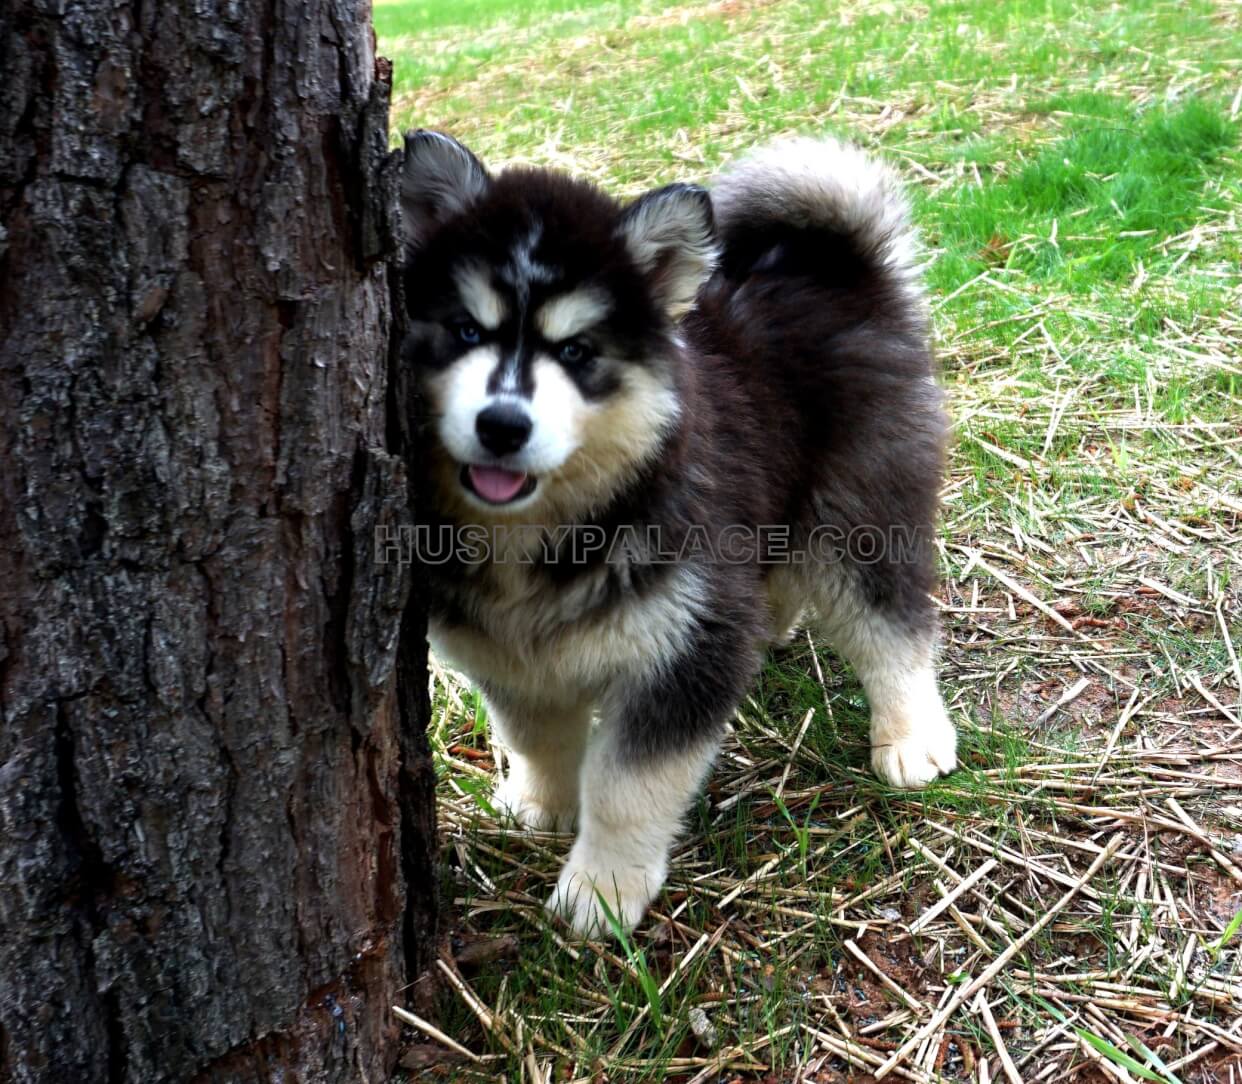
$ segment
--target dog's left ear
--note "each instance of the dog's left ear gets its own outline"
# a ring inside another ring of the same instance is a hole
[[[636,264],[651,280],[657,300],[670,316],[676,317],[689,308],[701,286],[714,269],[718,255],[712,207],[707,190],[697,185],[675,184],[646,193],[622,212],[617,229]]]
[[[420,128],[406,133],[401,186],[402,230],[407,252],[417,250],[436,227],[467,208],[486,191],[490,184],[490,177],[478,158],[463,145],[448,135]]]

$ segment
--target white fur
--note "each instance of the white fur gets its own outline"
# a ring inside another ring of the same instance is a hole
[[[575,931],[582,936],[612,935],[600,894],[624,931],[633,928],[641,919],[667,877],[669,853],[690,804],[709,771],[719,744],[714,739],[639,763],[618,750],[618,729],[605,729],[588,749],[581,772],[580,830],[549,902],[549,907],[565,916]]]
[[[491,399],[487,386],[489,377],[500,362],[500,347],[493,345],[482,345],[468,352],[447,369],[430,377],[427,384],[429,393],[440,417],[438,428],[442,444],[459,463],[479,463],[491,458],[478,441],[476,429],[477,415]]]
[[[956,733],[945,709],[936,682],[932,639],[912,633],[874,610],[838,593],[836,606],[821,609],[821,625],[826,636],[854,667],[867,695],[871,711],[871,762],[875,774],[892,786],[918,789],[956,768]]]
[[[712,183],[712,201],[720,228],[727,230],[733,223],[754,220],[775,220],[801,227],[815,226],[852,234],[873,251],[883,267],[907,288],[912,300],[921,299],[920,249],[900,179],[892,169],[855,146],[829,138],[817,139],[791,137],[779,139],[746,155]]]
[[[576,762],[554,765],[511,751],[507,758],[509,772],[497,782],[493,798],[496,808],[523,830],[564,833],[572,832],[577,815]],[[570,780],[572,785],[563,785],[562,780]]]
[[[865,601],[848,566],[838,562],[782,566],[768,579],[774,632],[780,633],[808,607],[819,631],[854,668],[866,692],[871,712],[871,763],[876,775],[891,785],[904,788],[920,788],[956,767],[956,735],[937,687],[934,666],[934,642],[931,635],[912,632],[894,618],[888,618]]]
[[[956,768],[956,734],[945,710],[936,682],[934,671],[929,660],[910,673],[897,675],[890,669],[883,677],[873,676],[867,688],[872,707],[871,726],[871,764],[877,776],[896,787],[918,789]]]
[[[574,614],[588,604],[593,584],[584,582],[575,592],[547,592],[545,583],[533,577],[528,565],[493,566],[503,593],[472,615],[486,630],[481,634],[461,625],[444,626],[432,621],[430,639],[438,655],[476,680],[508,690],[516,698],[534,703],[573,703],[584,689],[600,689],[620,676],[646,674],[682,652],[696,620],[706,611],[702,574],[690,566],[678,569],[661,590],[654,590],[629,605],[600,616],[589,612],[573,621]]]
[[[526,237],[516,243],[511,251],[510,260],[501,272],[505,279],[521,291],[529,290],[529,284],[535,282],[544,283],[554,281],[556,277],[555,269],[534,259],[534,254],[542,234],[542,225],[536,224],[531,229]]]
[[[544,303],[535,314],[535,323],[541,335],[550,342],[555,342],[573,337],[602,320],[612,310],[607,294],[598,289],[585,287],[557,296]]]
[[[453,277],[464,306],[476,322],[484,329],[497,330],[508,314],[508,307],[504,299],[490,284],[487,273],[479,266],[468,266],[457,269]]]
[[[529,411],[534,424],[530,439],[520,454],[523,468],[542,475],[560,468],[579,445],[584,416],[593,408],[583,398],[578,388],[559,364],[545,357],[538,357],[531,371],[534,389]]]
[[[514,399],[506,387],[495,393],[488,390],[488,380],[501,361],[499,346],[487,344],[470,351],[443,372],[429,377],[427,388],[440,416],[439,432],[442,443],[454,459],[461,464],[492,463],[496,458],[478,440],[476,424],[479,413],[489,406]],[[529,440],[519,451],[504,458],[506,468],[542,475],[559,469],[577,448],[585,415],[595,408],[588,405],[560,365],[546,358],[537,360],[533,369],[534,391],[531,401],[516,400],[529,414],[534,425]],[[529,503],[532,497],[513,505]]]
[[[579,793],[579,770],[590,729],[591,712],[589,705],[577,703],[499,701],[495,696],[487,698],[492,738],[505,748],[509,773],[498,782],[494,797],[496,804],[522,828],[544,831],[570,831],[577,816]]]

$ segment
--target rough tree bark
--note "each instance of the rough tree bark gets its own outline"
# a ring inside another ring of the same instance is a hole
[[[409,570],[376,557],[374,527],[397,528],[409,515],[399,383],[389,380],[396,172],[387,150],[388,77],[375,58],[368,0],[0,0],[0,1079],[23,1081],[382,1081],[396,1053],[388,1007],[426,959],[433,916],[431,771],[423,733],[426,688],[419,605],[405,608]]]

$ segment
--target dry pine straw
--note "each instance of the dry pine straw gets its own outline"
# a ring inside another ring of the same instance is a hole
[[[557,1009],[502,993],[487,1006],[447,954],[439,975],[442,994],[467,1004],[479,1030],[451,1037],[483,1062],[439,1066],[446,1079],[495,1079],[502,1068],[525,1079],[816,1080],[1143,1080],[1099,1047],[1106,1041],[1169,1081],[1242,1081],[1242,986],[1236,942],[1216,947],[1242,900],[1242,675],[1236,635],[1242,440],[1234,423],[1165,420],[1141,392],[1127,405],[1049,363],[1050,396],[1028,399],[976,329],[940,324],[940,350],[959,377],[952,392],[959,436],[945,497],[940,603],[946,628],[941,680],[963,737],[963,769],[924,796],[885,791],[868,778],[858,724],[838,749],[807,738],[807,723],[858,710],[859,690],[827,649],[786,649],[775,666],[804,676],[818,692],[809,702],[743,705],[715,772],[701,820],[678,847],[668,888],[635,938],[661,985],[664,1028],[683,1027],[690,1007],[704,1008],[723,1045],[708,1050],[690,1037],[662,1054],[645,1007],[624,1030],[616,1026],[612,989],[636,965],[614,946],[563,944],[557,952],[596,954],[596,966]],[[534,943],[564,934],[541,911],[568,839],[511,833],[479,807],[495,769],[465,684],[433,667],[434,743],[444,771],[440,806],[444,861],[455,869],[455,934],[507,937],[512,969],[548,967],[523,956]],[[1167,322],[1158,349],[1208,367],[1229,365],[1240,326],[1228,313],[1188,334]],[[1031,327],[1010,352],[1032,344],[1053,359],[1069,349],[1040,317],[1059,302],[1049,297],[1020,315]],[[713,861],[712,837],[732,830],[742,807],[747,873]],[[1097,469],[1134,485],[1068,486],[1066,469]],[[797,841],[774,796],[808,832],[807,877],[800,876]],[[851,880],[854,857],[881,849],[884,858],[867,883]],[[988,430],[998,421],[1018,422],[1026,440],[995,441]],[[984,485],[978,478],[978,451],[995,456]],[[1133,457],[1121,471],[1111,458],[1127,440]],[[766,1006],[758,1023],[745,1006]]]
[[[433,1069],[447,1079],[495,1079],[502,1067],[532,1081],[556,1079],[785,1080],[1142,1080],[1099,1047],[1103,1039],[1169,1081],[1242,1081],[1242,987],[1235,944],[1215,947],[1242,902],[1242,674],[1237,645],[1241,441],[1236,424],[1194,417],[1171,424],[1140,390],[1131,404],[1100,392],[1056,359],[1092,344],[1059,342],[1045,314],[1071,302],[1046,296],[1016,317],[1029,325],[1001,359],[987,348],[987,330],[939,323],[941,357],[950,361],[958,436],[945,501],[940,602],[946,628],[941,681],[963,735],[963,770],[924,797],[887,791],[868,780],[859,732],[836,753],[802,737],[810,707],[819,722],[858,704],[858,690],[826,649],[784,652],[778,665],[819,685],[818,704],[744,704],[712,780],[703,822],[678,846],[669,887],[635,938],[663,987],[664,1027],[684,1026],[690,1006],[705,1008],[724,1045],[708,1051],[690,1038],[658,1056],[645,1010],[624,1030],[616,1028],[611,986],[635,965],[613,946],[594,946],[598,984],[569,992],[555,1014],[518,999],[485,1006],[469,981],[439,975],[443,992],[468,1006],[480,1029],[451,1037],[483,1061],[469,1078],[469,1060]],[[435,667],[433,740],[444,771],[440,810],[445,862],[455,867],[457,934],[518,935],[514,968],[546,966],[522,955],[550,926],[541,909],[568,840],[509,832],[479,807],[495,766],[475,728],[474,700],[459,679]],[[1190,332],[1166,321],[1156,348],[1169,366],[1232,367],[1239,322],[1226,312]],[[743,803],[750,865],[744,877],[712,862],[711,834],[731,830]],[[1043,352],[1051,395],[1027,398],[1009,366],[1024,349]],[[885,859],[870,883],[850,885],[850,856],[880,846]],[[808,877],[797,876],[797,847],[773,796],[809,831]],[[1066,470],[1096,471],[1133,485],[1071,485]],[[1018,424],[1025,440],[997,440],[990,431],[998,423]],[[759,1024],[742,1011],[749,1002],[769,1007]],[[1170,244],[1204,245],[1203,231]],[[980,455],[991,458],[985,483],[978,477]],[[969,288],[1005,288],[998,278]],[[1131,1036],[1155,1055],[1135,1054]]]
[[[881,789],[867,781],[857,747],[828,762],[804,740],[807,719],[778,722],[754,699],[740,711],[707,797],[707,830],[727,831],[739,803],[750,804],[747,876],[712,866],[702,829],[679,845],[669,887],[635,940],[653,958],[664,1000],[695,964],[693,996],[719,1031],[740,1041],[709,1051],[687,1040],[675,1057],[652,1060],[631,1040],[644,1015],[616,1035],[608,982],[576,992],[573,1023],[524,1016],[523,1003],[484,1006],[450,960],[440,964],[446,987],[469,1004],[499,1057],[519,1060],[528,1079],[597,1079],[602,1065],[611,1079],[765,1079],[773,1079],[1054,1080],[1067,1073],[1088,1080],[1130,1081],[1141,1078],[1099,1050],[1087,1033],[1135,1056],[1127,1037],[1138,1037],[1160,1060],[1166,1080],[1230,1080],[1242,1051],[1242,986],[1235,947],[1216,945],[1242,901],[1241,719],[1235,600],[1212,570],[1237,560],[1235,509],[1193,525],[1178,519],[1187,490],[1153,484],[1142,504],[1074,510],[1083,537],[1070,546],[1049,547],[1021,529],[993,537],[962,530],[967,544],[946,543],[941,596],[947,630],[942,681],[964,734],[964,769],[925,798]],[[441,806],[445,861],[457,866],[459,931],[517,932],[517,955],[551,925],[540,909],[568,841],[555,836],[514,834],[490,818],[462,782],[485,783],[494,765],[468,738],[474,727],[473,701],[453,676],[436,667],[432,691],[443,710],[434,735],[446,771]],[[797,853],[787,821],[774,814],[774,794],[809,832],[808,869],[836,855],[839,871],[862,833],[886,852],[882,871],[866,886],[796,875]],[[779,665],[805,667],[821,685],[823,714],[857,694],[828,652],[807,650]],[[1152,628],[1219,645],[1219,671],[1198,673],[1164,641],[1146,642]],[[748,1030],[735,1009],[748,999],[771,1002],[771,968],[790,976],[769,1027]],[[1175,434],[1184,456],[1237,447],[1190,423]],[[1205,564],[1202,598],[1167,584],[1184,557]],[[616,946],[593,946],[602,966],[615,976],[635,967]],[[1022,728],[1019,756],[992,739],[1013,735],[1009,719]],[[821,958],[824,926],[837,934],[837,950]],[[1066,420],[1076,406],[1052,402],[1045,415]],[[686,922],[688,894],[700,903],[696,924]],[[1205,471],[1194,485],[1215,486],[1222,476]]]
[[[1237,373],[1238,305],[1184,327],[1167,315],[1141,345],[1149,379],[1125,394],[1083,374],[1103,370],[1129,336],[1110,313],[1091,313],[1083,296],[1058,296],[998,267],[936,302],[937,332],[958,435],[945,494],[940,601],[945,627],[941,682],[962,735],[962,770],[922,796],[884,790],[866,772],[858,687],[826,648],[784,650],[774,668],[801,678],[797,694],[754,697],[739,712],[699,814],[676,850],[669,886],[633,939],[661,988],[659,1027],[639,994],[635,960],[615,945],[574,945],[542,909],[569,839],[509,831],[482,807],[495,766],[465,684],[433,665],[433,744],[441,765],[442,857],[455,893],[433,996],[410,990],[412,1075],[447,1080],[793,1080],[1135,1081],[1146,1078],[1106,1051],[1111,1043],[1161,1080],[1242,1082],[1242,990],[1237,943],[1219,944],[1242,901],[1242,669],[1238,657],[1242,432],[1192,399],[1175,423],[1158,402],[1171,377]],[[1173,261],[1164,273],[1129,284],[1130,295],[1176,301],[1192,268],[1237,229],[1236,207],[1160,244]],[[873,137],[918,109],[842,97],[831,114]],[[973,319],[969,294],[1010,290],[1024,301],[1012,317]],[[933,191],[962,178],[921,166],[912,136],[903,155],[911,182]],[[547,945],[583,965],[575,989],[560,990]],[[613,165],[603,139],[598,162],[576,147],[573,168],[606,179]],[[707,1045],[690,1030],[690,1010],[702,1009],[719,1042]],[[807,833],[804,861],[782,806]],[[453,1012],[473,1024],[444,1033],[438,1023]],[[623,981],[629,1016],[619,1026],[615,992]],[[718,843],[742,827],[741,856]],[[996,124],[1018,124],[998,97]],[[974,88],[976,111],[993,108],[985,90]],[[725,139],[748,121],[722,118]],[[485,112],[483,129],[514,132]],[[1135,97],[1152,89],[1139,84],[1114,88]],[[1021,371],[1036,358],[1039,388]],[[464,957],[493,955],[481,971]],[[686,1036],[662,1051],[665,1034]],[[441,114],[420,98],[421,116]]]

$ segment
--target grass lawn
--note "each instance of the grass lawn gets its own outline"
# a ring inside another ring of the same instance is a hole
[[[939,359],[957,427],[942,526],[943,687],[961,735],[962,770],[919,795],[884,788],[866,770],[866,708],[857,681],[836,657],[805,639],[777,652],[745,705],[652,914],[625,946],[568,944],[542,911],[569,839],[511,833],[491,815],[492,754],[477,697],[442,669],[433,673],[446,893],[455,901],[442,970],[409,994],[411,1006],[471,1052],[473,1061],[412,1028],[403,1064],[414,1080],[752,1081],[933,1080],[1242,1082],[1242,977],[1234,917],[1242,912],[1242,364],[1242,123],[1242,8],[1225,0],[919,2],[735,0],[675,5],[651,0],[376,0],[380,51],[395,61],[394,131],[419,125],[451,130],[490,164],[532,162],[573,169],[626,196],[675,179],[704,179],[737,152],[777,132],[847,134],[892,161],[907,177],[928,250]]]

